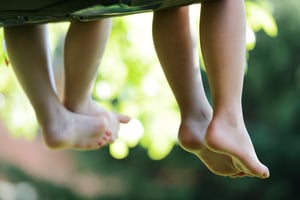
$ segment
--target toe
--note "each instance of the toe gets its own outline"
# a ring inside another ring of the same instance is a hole
[[[120,123],[128,123],[130,121],[130,117],[125,115],[118,114],[118,119]]]

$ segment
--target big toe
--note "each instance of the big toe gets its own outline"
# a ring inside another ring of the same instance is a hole
[[[256,160],[249,162],[249,159],[248,162],[244,161],[245,162],[240,162],[242,161],[236,158],[233,158],[233,162],[235,167],[246,174],[248,176],[253,177],[264,178],[268,178],[270,174],[269,171],[269,169],[267,167],[257,160]]]
[[[268,167],[267,167],[263,165],[263,170],[261,174],[260,178],[269,178],[270,174]]]
[[[269,171],[268,167],[267,167],[261,163],[257,163],[256,167],[253,167],[252,170],[250,168],[250,174],[255,177],[262,178],[268,178],[270,174]]]

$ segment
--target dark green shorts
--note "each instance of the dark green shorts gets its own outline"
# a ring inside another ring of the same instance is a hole
[[[162,4],[162,8],[166,8],[182,6],[187,5],[201,3],[207,3],[212,2],[217,0],[164,0]],[[138,0],[136,0],[138,1],[140,1]],[[143,0],[140,0],[141,1]]]
[[[11,26],[29,24],[43,23],[59,21],[70,21],[74,20],[81,21],[87,21],[97,19],[103,17],[108,17],[133,14],[177,7],[192,4],[210,2],[215,0],[80,0],[14,0],[0,0],[0,26]]]

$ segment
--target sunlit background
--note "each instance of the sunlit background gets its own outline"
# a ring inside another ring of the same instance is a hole
[[[248,178],[235,180],[216,176],[210,173],[196,157],[183,151],[177,144],[177,132],[180,121],[178,108],[158,62],[152,43],[152,13],[148,13],[114,18],[112,31],[105,54],[98,72],[93,92],[94,99],[102,106],[109,110],[128,114],[133,118],[129,124],[121,126],[119,137],[113,144],[97,151],[87,152],[65,151],[55,151],[45,148],[32,107],[17,82],[10,65],[6,65],[5,44],[0,50],[0,200],[68,200],[85,199],[89,200],[108,199],[209,199],[213,200],[246,199],[296,199],[299,194],[296,188],[300,173],[298,172],[300,153],[299,136],[300,100],[300,60],[298,54],[300,47],[299,35],[300,31],[300,14],[297,9],[300,5],[299,0],[288,0],[283,3],[278,0],[261,0],[253,1],[247,0],[247,66],[243,101],[246,122],[258,154],[262,161],[269,165],[271,170],[271,178],[267,180],[259,180]],[[62,54],[64,37],[69,24],[64,22],[49,25],[50,41],[58,92],[62,93],[63,83],[63,75]],[[191,17],[197,27],[199,20],[199,5],[193,5]],[[202,72],[207,89],[207,84],[203,62],[199,60],[202,64]],[[1,30],[0,39],[3,40],[3,34]]]

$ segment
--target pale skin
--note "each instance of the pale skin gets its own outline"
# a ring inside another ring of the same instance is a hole
[[[92,105],[92,100],[86,96],[90,94],[90,89],[92,80],[87,80],[91,77],[86,77],[87,74],[81,72],[84,70],[78,68],[83,68],[88,71],[96,67],[90,63],[99,63],[101,53],[97,59],[94,55],[88,56],[89,52],[82,52],[78,55],[76,51],[69,56],[78,58],[83,55],[82,62],[78,65],[76,60],[69,61],[67,68],[73,66],[75,72],[80,71],[82,79],[77,79],[74,83],[70,81],[74,86],[65,88],[66,93],[74,94],[73,91],[68,92],[69,88],[78,87],[82,89],[81,86],[88,91],[79,90],[84,93],[77,97],[73,95],[73,102],[77,103],[78,107],[74,108],[65,101],[65,107],[60,101],[57,95],[54,80],[47,38],[47,30],[45,25],[27,25],[29,26],[9,27],[5,27],[4,32],[8,54],[15,73],[18,79],[29,99],[35,111],[39,123],[42,129],[45,142],[50,148],[59,149],[93,150],[113,141],[117,135],[119,123],[126,123],[130,120],[126,116],[110,113],[99,107],[93,101],[93,107],[98,111],[90,113],[92,106],[88,107],[83,106],[88,99],[89,104]],[[107,28],[110,21],[105,20],[102,22],[91,22],[89,31],[80,34],[82,38],[88,37],[91,32],[95,31],[99,34],[103,32],[103,43],[91,43],[92,49],[99,49],[99,53],[105,45],[107,37]],[[67,38],[72,37],[78,33],[72,31]],[[66,49],[73,50],[67,43]],[[85,88],[88,81],[89,88]],[[70,80],[67,76],[65,80]],[[86,62],[86,65],[81,65]],[[79,41],[72,41],[76,43]]]
[[[179,142],[184,149],[194,154],[215,174],[232,177],[249,176],[264,178],[270,177],[268,168],[259,161],[256,154],[251,140],[244,124],[241,101],[245,60],[245,14],[243,1],[221,0],[213,3],[203,3],[201,7],[200,38],[202,51],[206,68],[213,100],[213,109],[211,108],[205,95],[198,67],[198,59],[196,47],[190,27],[187,8],[181,8],[157,12],[154,14],[153,29],[154,42],[159,59],[179,106],[181,114],[181,123],[178,134]]]
[[[65,88],[64,103],[65,107],[74,112],[87,115],[99,116],[108,115],[109,123],[109,128],[113,133],[117,133],[119,128],[119,123],[126,123],[129,121],[129,117],[111,112],[107,112],[96,104],[92,99],[92,90],[95,78],[104,52],[111,28],[111,19],[104,19],[87,22],[89,23],[75,22],[71,23],[66,37],[64,53],[65,79]],[[112,142],[117,138],[117,134],[112,134],[109,141]],[[78,55],[80,56],[73,56]]]

